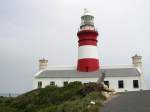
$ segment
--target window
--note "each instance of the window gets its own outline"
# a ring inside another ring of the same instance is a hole
[[[139,88],[139,85],[138,80],[133,80],[133,88]]]
[[[89,83],[86,82],[82,84],[86,85]]]
[[[42,81],[38,81],[38,88],[42,88]]]
[[[108,89],[109,87],[109,81],[104,81],[104,84],[107,85]]]
[[[55,84],[54,80],[53,82],[52,80],[50,83],[51,86],[54,86]]]
[[[64,86],[67,86],[68,85],[68,81],[64,81]]]
[[[124,88],[124,84],[123,80],[119,80],[118,83],[118,88]]]

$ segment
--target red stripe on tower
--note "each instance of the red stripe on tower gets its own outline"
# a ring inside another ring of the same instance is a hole
[[[85,8],[83,16],[81,16],[81,22],[80,29],[77,34],[77,35],[79,39],[78,43],[79,45],[78,51],[78,55],[77,70],[83,72],[89,72],[99,70],[99,59],[97,47],[97,39],[98,33],[94,26],[94,16],[92,16]]]

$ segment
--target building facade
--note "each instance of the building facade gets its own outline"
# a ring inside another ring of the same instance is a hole
[[[99,71],[87,72],[81,72],[76,70],[76,67],[52,67],[48,68],[47,66],[44,67],[46,68],[40,67],[39,66],[40,70],[35,76],[33,80],[33,89],[42,88],[43,88],[48,85],[56,85],[60,87],[61,87],[70,82],[79,81],[83,83],[94,82],[98,82],[102,75],[102,73],[105,73],[104,84],[108,86],[109,88],[113,89],[117,92],[134,91],[144,90],[145,88],[143,74],[141,65],[141,61],[135,63],[133,58],[135,57],[135,58],[139,55],[134,55],[136,56],[132,57],[133,61],[133,65],[114,66],[109,66],[105,67],[101,66],[101,69],[97,70]],[[47,65],[47,63],[49,61],[41,61],[45,63],[46,63],[45,65]],[[141,60],[141,59],[142,58],[138,59]],[[45,60],[44,58],[43,60]],[[136,64],[136,68],[135,66]],[[43,64],[42,65],[43,67]]]

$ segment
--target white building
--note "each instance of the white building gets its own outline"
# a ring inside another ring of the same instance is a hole
[[[82,83],[93,82],[97,82],[101,77],[103,73],[105,74],[104,83],[110,88],[114,89],[116,92],[131,91],[143,90],[144,88],[144,82],[142,66],[141,56],[136,55],[132,57],[133,64],[128,66],[121,66],[103,67],[99,68],[99,58],[97,50],[97,40],[98,32],[95,27],[94,24],[94,16],[92,16],[86,9],[84,13],[81,17],[81,23],[80,28],[77,34],[79,39],[78,44],[78,58],[77,67],[54,67],[48,68],[48,60],[44,59],[39,60],[39,70],[40,70],[35,76],[33,82],[33,89],[44,87],[48,85],[53,85],[62,86],[70,82],[77,81],[81,81]]]
[[[133,91],[144,90],[144,83],[142,67],[141,56],[136,55],[132,57],[133,65],[117,66],[105,67],[101,67],[101,69],[97,71],[91,72],[80,72],[76,70],[76,67],[55,67],[47,68],[48,62],[46,59],[41,59],[44,61],[39,61],[40,65],[39,67],[40,71],[35,75],[33,82],[33,89],[40,88],[42,87],[43,88],[48,85],[56,85],[61,87],[62,86],[70,82],[76,81],[80,81],[83,83],[93,82],[97,82],[102,75],[102,73],[105,73],[105,76],[104,83],[109,86],[108,87],[113,89],[117,92],[129,91]]]

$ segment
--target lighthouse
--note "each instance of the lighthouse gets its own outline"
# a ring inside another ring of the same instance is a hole
[[[81,22],[79,30],[77,34],[79,40],[78,41],[78,55],[77,70],[81,72],[90,72],[94,71],[99,70],[99,59],[97,47],[97,42],[98,42],[97,40],[98,32],[95,27],[94,24],[94,16],[87,11],[87,9],[84,9],[84,13],[81,17]]]
[[[103,82],[106,86],[115,90],[115,92],[137,91],[138,91],[147,89],[145,87],[145,86],[143,70],[141,56],[138,55],[132,56],[133,64],[129,65],[125,65],[109,66],[100,66],[99,63],[99,59],[97,46],[97,42],[98,32],[95,27],[94,24],[94,16],[85,9],[83,14],[81,17],[81,24],[79,29],[77,33],[78,39],[78,52],[77,67],[71,67],[73,66],[67,67],[63,66],[59,67],[48,67],[48,60],[44,58],[40,59],[39,62],[39,70],[35,75],[33,82],[33,89],[42,88],[43,88],[49,85],[61,87],[66,86],[66,84],[76,81],[79,81],[84,84],[84,83],[95,82]]]

